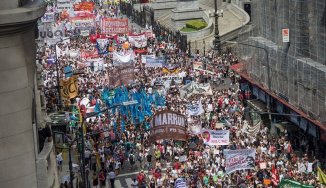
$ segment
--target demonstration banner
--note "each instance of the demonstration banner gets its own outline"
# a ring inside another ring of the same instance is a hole
[[[105,62],[103,58],[95,58],[93,59],[89,59],[84,63],[86,67],[90,67],[91,69],[91,71],[96,72],[103,71],[105,66],[104,63]]]
[[[168,110],[164,110],[155,114],[151,122],[151,128],[152,126],[151,132],[150,139],[154,141],[156,140],[165,139],[169,139],[185,141],[187,140],[186,129],[186,121],[185,117],[181,114]]]
[[[73,5],[71,0],[57,0],[56,3],[57,1],[56,6],[57,4],[56,8],[57,12],[62,12],[64,10],[68,10],[73,9]]]
[[[134,54],[131,52],[124,54],[119,54],[118,52],[114,52],[113,55],[113,64],[114,66],[123,65],[131,63],[134,57]]]
[[[84,30],[90,30],[95,28],[95,18],[93,16],[87,17],[82,17],[76,16],[78,17],[72,17],[71,20],[72,26],[77,29]]]
[[[213,95],[213,93],[211,87],[209,83],[205,84],[200,84],[193,81],[180,88],[180,94],[181,98],[189,97],[193,95]]]
[[[228,145],[229,143],[229,130],[202,130],[201,136],[205,144],[210,145]]]
[[[54,22],[55,21],[55,17],[54,12],[46,12],[43,16],[42,18],[41,16],[41,21],[44,23]]]
[[[126,86],[130,84],[134,83],[135,77],[134,66],[131,64],[127,64],[129,65],[119,66],[110,74],[109,81],[110,86],[118,87],[119,86],[124,85]]]
[[[80,55],[82,59],[91,59],[98,58],[99,56],[98,52],[96,49],[93,51],[81,51]]]
[[[182,83],[183,79],[186,76],[182,74],[175,74],[177,75],[173,75],[165,76],[157,77],[155,80],[155,82],[161,83],[165,83],[167,81],[171,82],[173,79],[175,83],[180,84]]]
[[[60,92],[62,97],[66,99],[71,99],[77,97],[78,93],[78,89],[77,76],[73,76],[66,80],[60,80]]]
[[[193,69],[196,69],[194,70],[199,69],[203,69],[203,63],[200,61],[196,61],[194,62],[193,63]]]
[[[132,65],[128,65],[124,66],[120,66],[118,67],[118,71],[119,77],[121,84],[128,85],[134,83],[135,77],[134,70],[134,66]]]
[[[175,74],[179,72],[179,70],[180,70],[178,65],[173,65],[169,63],[164,62],[166,63],[163,64],[163,72],[169,74]]]
[[[147,57],[154,58],[155,58],[155,55],[151,54],[153,55],[141,55],[141,62],[144,64],[146,64],[146,61]]]
[[[165,58],[160,57],[156,58],[150,57],[146,57],[146,62],[145,67],[161,68],[163,65],[165,61]]]
[[[226,158],[226,164],[225,168],[226,174],[228,174],[238,170],[254,169],[255,167],[255,149],[242,149],[238,150],[224,150],[224,154]]]
[[[145,33],[137,35],[129,35],[128,38],[129,41],[134,47],[139,48],[143,48],[147,46],[147,39]]]
[[[95,3],[93,2],[88,2],[84,1],[86,2],[82,2],[74,4],[73,7],[75,11],[88,11],[92,12],[93,11],[95,7]]]
[[[292,180],[283,178],[280,183],[278,187],[281,188],[313,188],[316,186],[305,184],[303,184],[299,182]]]
[[[116,34],[123,34],[128,33],[129,28],[128,25],[128,19],[109,18],[108,18],[103,18],[101,22],[101,30],[102,34],[107,34],[111,35]]]
[[[203,112],[204,114],[204,109],[203,109],[201,101],[193,101],[193,103],[191,103],[187,104],[186,109],[186,113],[190,116],[197,116],[202,114]]]

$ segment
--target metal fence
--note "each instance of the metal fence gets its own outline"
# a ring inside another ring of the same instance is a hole
[[[135,9],[131,3],[123,2],[120,5],[121,12],[127,16],[127,17],[140,26],[144,27],[151,27],[158,41],[162,41],[176,43],[177,47],[178,48],[185,52],[187,51],[187,36],[185,35],[181,35],[179,30],[172,30],[163,26],[159,22],[154,20],[154,10],[150,7],[146,5],[140,7],[140,10]]]

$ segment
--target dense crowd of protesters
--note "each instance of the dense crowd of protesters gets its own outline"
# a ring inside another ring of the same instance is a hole
[[[272,180],[272,168],[274,167],[278,170],[279,181],[284,178],[292,179],[301,183],[321,187],[316,178],[316,168],[321,165],[319,160],[308,154],[304,147],[302,152],[295,152],[287,135],[283,134],[276,138],[271,136],[268,127],[263,125],[256,135],[251,135],[247,130],[251,126],[244,117],[245,101],[251,97],[239,88],[239,77],[230,70],[231,65],[237,63],[237,58],[230,52],[217,55],[210,51],[205,58],[201,53],[186,53],[181,51],[175,42],[159,40],[155,38],[149,38],[145,54],[152,54],[165,57],[170,64],[176,65],[185,76],[181,83],[167,88],[161,85],[155,85],[155,79],[170,74],[162,71],[162,68],[146,68],[142,62],[140,53],[135,55],[134,64],[136,72],[135,85],[128,85],[127,89],[133,91],[144,89],[148,95],[158,91],[166,96],[165,107],[152,107],[153,114],[165,108],[182,114],[188,117],[188,123],[200,124],[203,129],[217,130],[216,129],[230,130],[230,144],[226,146],[211,146],[204,144],[200,135],[189,134],[187,142],[168,140],[159,140],[154,143],[149,140],[150,128],[145,126],[145,123],[133,124],[129,122],[124,132],[119,126],[114,131],[113,124],[117,117],[109,116],[105,113],[94,118],[90,118],[86,124],[86,133],[99,133],[85,138],[85,155],[86,165],[91,175],[91,184],[95,187],[103,187],[108,183],[112,188],[116,177],[125,168],[132,170],[142,169],[135,177],[132,184],[133,187],[165,188],[174,186],[175,180],[180,177],[185,178],[188,187],[244,187],[268,187],[276,186],[266,180]],[[57,57],[57,64],[47,62],[56,49],[55,45],[46,44],[38,49],[37,58],[37,64],[43,71],[42,75],[45,82],[45,93],[48,113],[56,111],[59,103],[57,91],[57,76],[64,77],[64,68],[68,65],[72,67],[74,73],[82,72],[78,79],[79,87],[79,93],[77,98],[63,104],[69,110],[69,105],[73,104],[77,105],[84,98],[89,98],[91,105],[100,104],[103,108],[106,102],[101,100],[101,93],[104,88],[113,88],[108,82],[115,67],[110,54],[98,55],[105,60],[103,69],[95,71],[93,66],[80,66],[84,63],[82,59],[71,55],[70,51],[95,50],[97,45],[91,42],[89,37],[72,36],[69,43],[62,43],[57,46],[62,50],[67,52]],[[242,170],[229,174],[225,174],[225,157],[223,153],[225,149],[256,149],[255,168],[248,170]],[[186,98],[181,98],[179,88],[186,84],[186,79],[200,83],[210,83],[213,90],[213,95],[197,95]],[[186,105],[196,101],[201,101],[205,112],[198,116],[189,116],[186,112]],[[119,6],[110,6],[108,10],[98,10],[97,15],[103,17],[116,17],[119,13]],[[205,70],[196,70],[192,67],[194,62],[203,62],[213,68]],[[136,49],[132,46],[125,50],[122,43],[111,43],[116,51],[131,51]],[[78,129],[71,128],[71,133],[76,133]],[[146,117],[145,122],[150,122],[150,117]],[[56,71],[57,65],[59,66],[58,76]],[[261,167],[262,162],[267,166]],[[103,130],[110,130],[105,134]],[[60,162],[62,158],[60,154]]]

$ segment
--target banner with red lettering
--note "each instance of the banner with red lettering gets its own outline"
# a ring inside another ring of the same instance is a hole
[[[87,29],[91,29],[95,28],[95,17],[93,16],[84,17],[80,16],[78,16],[70,18],[72,25],[74,28],[83,29],[81,30]]]
[[[92,12],[93,11],[95,7],[95,3],[93,2],[88,2],[84,1],[86,2],[81,2],[73,5],[74,10],[77,11],[88,11]]]
[[[139,48],[143,48],[147,46],[147,38],[145,34],[145,33],[141,34],[137,34],[139,35],[132,34],[134,35],[129,35],[128,38],[129,41],[134,47]]]
[[[81,51],[81,58],[84,59],[91,59],[98,58],[99,56],[98,52],[96,49],[93,51]]]
[[[123,34],[128,33],[129,28],[128,25],[128,19],[110,18],[103,18],[101,22],[101,30],[102,34],[111,34],[109,35],[116,34]]]
[[[238,170],[253,169],[255,168],[255,149],[241,149],[239,150],[224,150],[224,154],[226,159],[225,169],[227,175],[228,174]]]

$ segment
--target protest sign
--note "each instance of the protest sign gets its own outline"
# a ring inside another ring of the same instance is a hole
[[[111,34],[109,35],[116,34],[123,34],[128,33],[129,28],[128,25],[128,19],[109,18],[108,18],[103,18],[101,22],[101,30],[102,34]]]
[[[71,99],[77,97],[78,93],[78,87],[77,80],[77,76],[73,76],[66,80],[60,80],[60,88],[61,96],[66,99]]]
[[[141,62],[144,64],[146,64],[146,61],[147,57],[154,58],[155,58],[155,55],[141,55]]]
[[[87,17],[83,17],[75,16],[77,17],[72,17],[71,19],[71,23],[74,28],[82,30],[90,30],[94,28],[95,28],[95,20],[94,16]]]
[[[134,47],[139,48],[143,48],[147,46],[147,39],[145,33],[137,35],[129,35],[128,38],[129,41]]]
[[[189,97],[193,95],[213,95],[211,87],[209,83],[205,84],[200,84],[193,81],[189,83],[181,88],[180,89],[180,94],[181,98]]]
[[[132,65],[129,65],[125,66],[120,66],[118,67],[118,71],[119,77],[121,84],[128,85],[133,83],[135,79],[134,68],[134,66]]]
[[[263,163],[259,163],[260,169],[266,169],[267,167],[267,166],[266,162],[261,162]]]
[[[64,69],[65,77],[68,78],[72,77],[73,75],[73,71],[72,67],[68,65],[69,66],[65,66]]]
[[[238,170],[253,169],[255,168],[255,149],[242,149],[238,150],[224,150],[224,154],[226,158],[225,164],[225,168],[226,174],[228,174]]]
[[[185,76],[178,74],[174,75],[165,76],[157,77],[155,81],[156,82],[163,83],[167,81],[171,81],[173,80],[176,82],[174,83],[181,84],[183,80],[183,77]]]
[[[154,141],[154,140],[167,139],[180,140],[184,141],[187,140],[186,129],[186,121],[185,117],[181,114],[168,110],[164,110],[155,114],[151,122],[151,128],[152,126],[151,132],[150,139]]]
[[[58,3],[56,3],[57,7],[56,5],[57,12],[62,12],[64,10],[68,10],[73,9],[73,4],[71,0],[59,0],[55,1]]]
[[[133,60],[134,54],[132,52],[124,53],[126,54],[121,54],[117,52],[114,52],[113,55],[113,65],[118,66],[118,65],[122,65],[132,63],[131,61]]]
[[[303,184],[299,182],[292,180],[283,178],[280,183],[278,187],[281,188],[293,188],[291,187],[298,188],[313,188],[316,186],[305,184]]]
[[[209,130],[205,129],[201,131],[201,136],[205,144],[210,145],[228,145],[229,143],[229,130]]]
[[[54,12],[47,12],[41,17],[41,21],[44,23],[54,22],[55,21]]]
[[[190,116],[197,116],[202,114],[203,112],[204,114],[204,109],[203,109],[201,101],[193,101],[193,103],[191,103],[187,104],[186,109],[186,113]]]
[[[203,69],[203,63],[200,61],[197,61],[193,62],[193,69]]]
[[[146,57],[146,62],[145,67],[151,67],[158,68],[162,67],[164,62],[165,62],[165,59],[164,58],[160,58]]]

